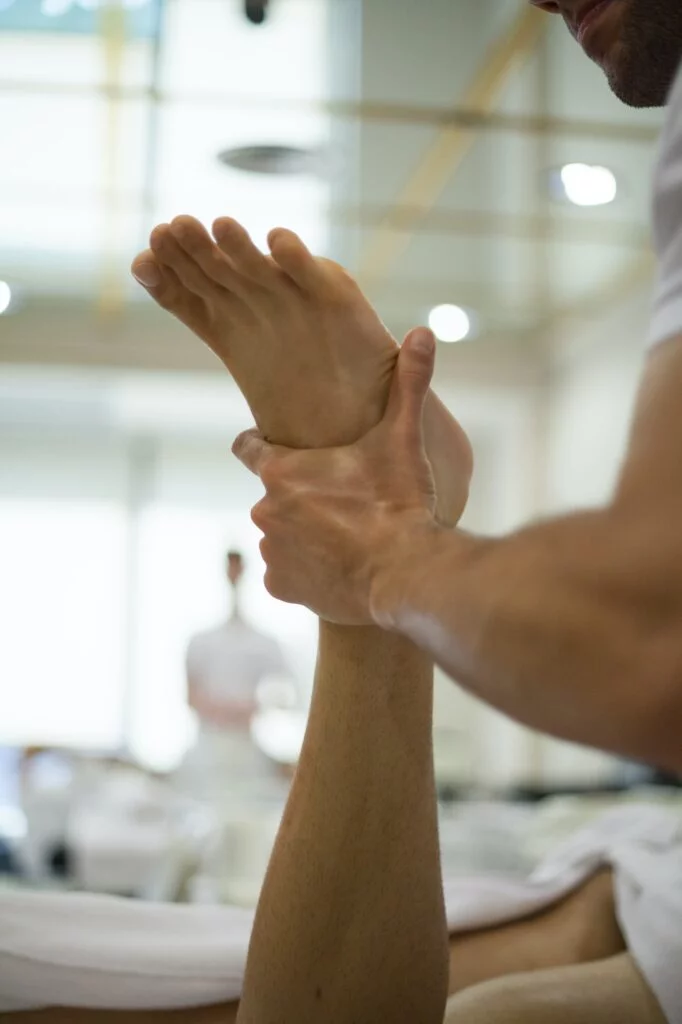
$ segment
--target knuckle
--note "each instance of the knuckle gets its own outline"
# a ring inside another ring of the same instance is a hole
[[[251,510],[251,520],[258,528],[264,531],[267,527],[268,517],[267,507],[265,499],[261,499]]]
[[[264,578],[264,585],[267,592],[274,598],[287,603],[291,603],[291,595],[289,589],[284,579],[268,565]]]
[[[263,484],[268,491],[281,487],[284,481],[285,469],[282,459],[274,456],[263,463],[261,474],[261,480]]]

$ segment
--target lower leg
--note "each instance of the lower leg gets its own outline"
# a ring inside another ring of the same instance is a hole
[[[612,873],[606,870],[594,876],[564,900],[532,917],[504,925],[452,936],[450,940],[450,996],[483,982],[514,974],[582,964],[610,958],[624,951],[626,947],[616,917]]]
[[[449,1000],[444,1024],[667,1024],[660,1006],[630,955],[626,953],[595,963],[515,975],[473,987]]]

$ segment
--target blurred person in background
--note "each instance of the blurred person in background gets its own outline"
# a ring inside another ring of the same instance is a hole
[[[181,768],[181,782],[198,798],[216,805],[226,805],[256,793],[272,774],[274,769],[252,739],[251,725],[258,708],[257,689],[269,677],[281,677],[289,674],[282,651],[276,640],[260,632],[244,619],[240,605],[239,590],[245,568],[244,558],[239,551],[229,550],[225,560],[225,574],[231,594],[231,610],[225,622],[192,637],[187,649],[186,662],[188,704],[198,717],[198,735]]]

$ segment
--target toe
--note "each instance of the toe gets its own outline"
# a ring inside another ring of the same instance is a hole
[[[307,291],[316,291],[325,284],[325,275],[321,264],[310,252],[297,234],[284,228],[278,228],[269,233],[268,242],[274,261],[298,286]]]
[[[195,218],[183,215],[177,217],[171,222],[170,229],[173,237],[182,249],[198,266],[205,275],[216,284],[232,292],[239,292],[239,276],[228,259],[218,247],[204,226]]]
[[[213,225],[213,233],[220,251],[227,257],[236,271],[253,282],[263,285],[269,285],[273,283],[274,277],[272,264],[253,242],[245,228],[232,218],[223,217],[217,219]]]
[[[215,297],[216,285],[204,272],[194,259],[188,254],[175,237],[170,225],[163,224],[154,228],[150,237],[151,250],[163,267],[172,269],[183,286],[195,294],[205,298]]]
[[[150,249],[147,249],[136,257],[131,266],[131,273],[140,284],[148,290],[152,290],[162,285],[163,277],[163,269]]]
[[[183,286],[175,272],[170,267],[160,265],[152,251],[147,250],[134,259],[131,269],[134,276],[146,289],[157,304],[162,308],[170,312],[194,331],[203,336],[206,326],[206,305],[201,298]]]

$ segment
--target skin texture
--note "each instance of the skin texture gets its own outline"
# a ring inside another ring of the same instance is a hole
[[[625,1024],[666,1024],[660,1007],[648,989],[631,958],[627,954],[610,960],[586,966],[552,969],[531,974],[517,974],[487,985],[471,989],[465,994],[452,1000],[446,1011],[445,1024]]]
[[[426,393],[432,369],[427,360],[412,365],[403,380],[416,392],[397,418],[390,407],[384,422],[355,446],[323,452],[294,452],[268,445],[252,434],[236,442],[236,452],[266,483],[266,497],[255,510],[256,521],[267,532],[263,548],[273,595],[302,603],[337,622],[374,622],[408,636],[430,653],[443,668],[468,689],[531,727],[682,771],[679,736],[682,725],[682,640],[682,542],[678,514],[682,503],[682,416],[682,339],[673,339],[650,354],[630,445],[616,494],[607,508],[550,520],[501,539],[480,539],[439,527],[432,513],[433,498],[421,436],[418,395]]]
[[[605,13],[599,28],[584,40],[585,51],[589,57],[602,67],[612,90],[621,101],[633,107],[658,107],[664,105],[682,53],[682,9],[676,0],[613,0],[611,9]],[[571,33],[576,36],[576,23],[585,7],[585,0],[551,0],[547,2],[531,0],[534,6],[563,17]]]
[[[221,359],[245,395],[259,430],[274,441],[296,447],[322,447],[356,440],[379,421],[383,414],[399,347],[350,276],[333,261],[314,259],[296,234],[279,228],[270,234],[271,255],[267,258],[254,246],[245,230],[231,218],[218,218],[213,227],[217,244],[197,220],[183,215],[151,232],[151,248],[135,258],[132,269],[140,281],[153,273],[158,284],[148,289],[154,300],[196,333]],[[441,521],[457,523],[466,503],[473,462],[470,444],[459,424],[432,393],[425,403],[426,443],[437,486]],[[465,472],[451,472],[452,457]]]

